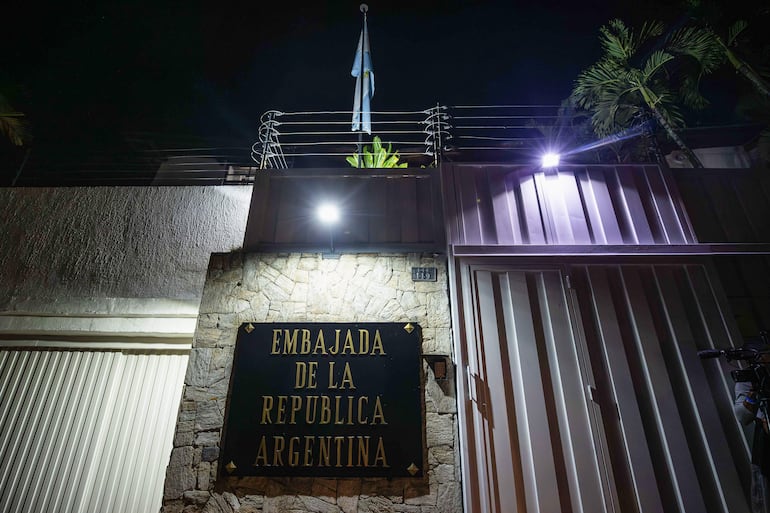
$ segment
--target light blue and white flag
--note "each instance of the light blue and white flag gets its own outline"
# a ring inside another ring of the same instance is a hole
[[[370,101],[374,94],[374,76],[366,19],[360,36],[351,74],[356,80],[353,114],[351,131],[357,131],[362,130],[371,135],[371,118]],[[362,66],[363,68],[363,82],[362,79]]]

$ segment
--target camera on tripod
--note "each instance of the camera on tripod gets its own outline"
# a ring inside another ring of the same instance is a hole
[[[746,369],[738,369],[731,371],[731,375],[734,382],[749,382],[753,384],[753,388],[759,391],[762,391],[769,395],[770,391],[766,389],[770,384],[770,374],[766,366],[762,364],[757,363]]]

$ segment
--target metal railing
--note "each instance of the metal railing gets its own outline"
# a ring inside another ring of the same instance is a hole
[[[259,138],[251,147],[251,156],[259,169],[302,167],[327,167],[346,166],[345,158],[361,152],[363,146],[370,145],[372,138],[376,136],[398,153],[402,161],[436,165],[443,140],[449,129],[445,107],[438,106],[420,111],[382,111],[372,112],[372,134],[350,131],[352,112],[343,111],[295,112],[267,111],[260,119]]]
[[[398,153],[401,161],[416,165],[437,166],[444,158],[453,159],[464,153],[472,153],[475,157],[480,152],[520,152],[542,147],[550,135],[558,131],[565,118],[559,115],[557,105],[435,106],[421,111],[372,111],[372,134],[351,130],[352,111],[285,112],[272,110],[265,113],[260,120],[258,140],[251,147],[251,156],[258,169],[284,169],[296,167],[328,167],[345,166],[345,157],[359,153],[376,136]]]

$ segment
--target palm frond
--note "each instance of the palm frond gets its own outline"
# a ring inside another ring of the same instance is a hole
[[[673,55],[663,50],[653,51],[645,62],[640,75],[640,79],[644,84],[655,78],[658,73],[665,69],[665,65],[674,59]]]
[[[631,32],[621,20],[617,19],[613,19],[607,25],[600,27],[600,43],[604,51],[606,58],[622,61],[626,61],[634,54],[633,40]]]
[[[666,49],[673,54],[690,58],[697,64],[702,73],[711,73],[723,63],[726,57],[725,52],[717,36],[711,29],[704,27],[686,26],[672,33],[668,39]]]
[[[691,76],[685,76],[682,80],[679,91],[683,104],[690,108],[698,110],[702,109],[708,106],[709,102],[704,96],[700,94],[699,87],[699,80]]]
[[[574,104],[581,108],[588,109],[595,102],[597,97],[603,93],[608,87],[612,87],[618,80],[621,80],[624,73],[624,68],[615,61],[611,60],[604,60],[596,63],[580,73],[576,81],[570,98]]]
[[[11,143],[17,146],[22,146],[24,143],[24,123],[20,117],[8,116],[0,114],[0,133],[4,135]]]
[[[729,27],[728,32],[727,42],[727,46],[733,46],[737,38],[748,26],[748,22],[744,20],[737,20],[733,25]]]
[[[640,30],[635,37],[635,51],[639,51],[640,47],[652,39],[660,36],[663,34],[665,27],[663,23],[659,21],[653,21],[649,22],[645,22]]]
[[[26,131],[27,127],[24,114],[20,112],[15,111],[10,104],[2,94],[0,94],[0,134],[2,134],[13,144],[17,146],[22,146],[27,135]]]

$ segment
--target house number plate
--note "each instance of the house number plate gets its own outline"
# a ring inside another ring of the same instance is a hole
[[[419,281],[433,282],[437,281],[437,267],[412,267],[412,280],[416,282]]]

